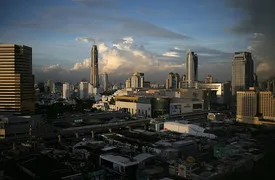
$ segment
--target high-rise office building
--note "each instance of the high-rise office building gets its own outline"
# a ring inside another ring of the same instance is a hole
[[[253,87],[254,79],[254,64],[251,53],[247,52],[235,52],[234,58],[232,62],[232,93],[233,99],[236,94],[236,91],[249,89],[249,87]]]
[[[264,119],[271,120],[275,121],[275,94],[270,91],[260,91],[259,94],[259,112],[263,117]]]
[[[95,45],[93,45],[91,52],[91,66],[90,79],[90,83],[94,88],[98,88],[99,86],[99,80],[98,63],[98,53],[97,46]]]
[[[109,81],[108,83],[109,79],[108,81],[108,75],[109,74],[105,73],[103,75],[103,90],[106,91],[108,90]]]
[[[131,79],[131,88],[143,88],[144,86],[144,73],[135,72],[132,76]]]
[[[238,91],[236,92],[237,96],[237,105],[236,120],[243,122],[253,122],[256,117],[257,117],[258,111],[258,94],[256,91],[252,90],[246,91]]]
[[[79,85],[79,91],[80,99],[87,99],[89,97],[88,94],[89,87],[88,84],[90,83],[83,81],[81,81]]]
[[[236,120],[243,122],[254,124],[260,124],[263,123],[259,121],[259,117],[263,120],[275,121],[275,98],[274,94],[270,91],[259,91],[252,87],[250,90],[241,91],[237,91],[237,113]]]
[[[126,89],[131,88],[131,78],[128,78],[126,81],[125,87],[126,85]]]
[[[63,99],[70,99],[70,91],[71,87],[70,89],[70,84],[67,82],[63,84]]]
[[[196,54],[189,49],[186,53],[186,71],[187,77],[186,75],[188,86],[191,87],[193,82],[198,81],[198,58],[197,54]]]
[[[166,89],[172,89],[179,88],[180,86],[180,77],[178,73],[174,73],[170,72],[168,75],[168,78],[166,80]]]
[[[32,48],[24,45],[6,44],[0,44],[0,111],[23,112],[33,112],[35,109],[34,84],[34,77],[32,73]]]

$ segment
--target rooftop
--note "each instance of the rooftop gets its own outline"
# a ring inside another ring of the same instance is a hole
[[[111,155],[109,154],[101,155],[100,158],[114,163],[118,164],[122,166],[130,166],[135,165],[149,158],[154,157],[153,155],[145,153],[141,153],[143,154],[139,154],[131,159],[129,158],[118,155]]]

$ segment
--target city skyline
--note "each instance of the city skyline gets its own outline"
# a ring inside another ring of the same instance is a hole
[[[0,43],[7,43],[24,44],[33,47],[33,60],[34,72],[38,80],[44,80],[49,79],[65,81],[71,80],[76,81],[89,77],[89,51],[94,41],[98,45],[99,55],[99,73],[106,72],[112,77],[112,81],[119,81],[124,82],[127,77],[136,71],[145,72],[150,80],[163,82],[169,72],[175,72],[181,75],[185,74],[185,54],[188,47],[197,53],[201,60],[199,64],[199,79],[204,79],[211,71],[214,78],[219,76],[218,80],[230,80],[231,72],[229,67],[235,51],[251,51],[256,56],[255,63],[257,73],[266,70],[270,70],[270,66],[263,62],[269,59],[259,59],[254,42],[262,40],[265,35],[259,28],[251,28],[249,32],[244,31],[242,35],[237,31],[246,24],[237,25],[246,15],[250,15],[250,9],[246,8],[244,3],[227,5],[226,0],[206,2],[200,0],[195,2],[185,2],[175,0],[171,2],[137,2],[132,4],[124,0],[92,0],[74,0],[68,1],[62,0],[58,2],[50,1],[43,7],[43,0],[39,4],[32,1],[20,2],[20,7],[15,6],[19,1],[1,3],[1,13],[3,21],[0,26]],[[10,10],[16,12],[14,16],[3,16]],[[258,8],[265,8],[266,2]],[[266,27],[265,23],[258,25]],[[253,0],[251,6],[256,5]]]

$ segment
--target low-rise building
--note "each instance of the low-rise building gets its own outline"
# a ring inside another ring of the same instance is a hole
[[[211,138],[209,139],[214,139],[217,137],[213,134],[203,132],[205,131],[205,129],[197,125],[193,124],[187,124],[176,122],[165,122],[164,125],[164,130],[167,130],[175,132],[187,134],[195,136]]]
[[[119,110],[124,109],[124,111],[128,112],[133,116],[156,117],[164,115],[178,115],[195,111],[202,111],[203,109],[203,101],[198,99],[193,98],[171,98],[163,96],[156,96],[145,95],[141,96],[117,96],[115,97],[116,101],[115,103],[116,107],[116,110]]]
[[[199,83],[198,86],[199,89],[205,89],[214,90],[216,91],[217,99],[217,103],[221,104],[225,104],[229,105],[231,100],[231,83],[229,82],[219,82],[217,83]]]
[[[30,122],[29,118],[8,117],[6,117],[2,116],[1,118],[0,116],[0,139],[16,138],[25,137],[29,134],[30,128]]]
[[[120,110],[123,109],[127,112],[128,112],[133,116],[137,116],[152,117],[151,110],[152,106],[151,105],[150,98],[146,98],[134,96],[117,96],[116,98],[115,96],[116,102],[115,101],[116,110]]]
[[[100,163],[101,167],[111,172],[115,173],[128,179],[136,179],[136,173],[137,169],[146,166],[146,163],[151,161],[153,159],[154,155],[143,153],[144,154],[139,154],[133,157],[125,157],[121,155],[106,154],[100,155]]]

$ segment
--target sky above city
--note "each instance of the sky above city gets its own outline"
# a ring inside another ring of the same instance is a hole
[[[263,0],[261,4],[257,4],[257,0],[168,0],[83,0],[1,0],[0,5],[0,43],[7,43],[24,44],[33,48],[33,70],[37,81],[51,79],[55,81],[78,81],[84,78],[89,79],[90,60],[89,60],[91,47],[95,43],[99,50],[99,71],[108,73],[111,82],[122,82],[135,71],[144,72],[146,79],[154,82],[163,83],[169,72],[176,72],[182,75],[185,74],[185,53],[188,48],[197,53],[199,58],[199,77],[202,81],[209,73],[218,81],[231,80],[231,64],[235,51],[250,51],[255,52],[256,71],[260,73],[272,70],[273,66],[273,51],[270,47],[267,51],[272,55],[263,57],[263,46],[272,44],[274,21],[268,16],[274,14],[272,9],[267,7],[274,7],[274,3],[270,0]],[[258,15],[260,10],[265,10]],[[260,8],[257,12],[255,7]],[[264,19],[266,21],[258,23]]]

